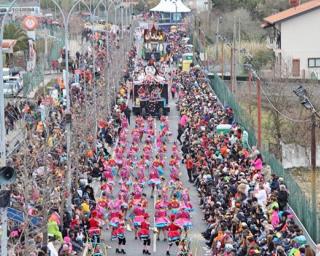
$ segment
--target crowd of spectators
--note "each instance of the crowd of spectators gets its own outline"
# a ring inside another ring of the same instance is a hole
[[[23,106],[23,102],[17,103],[19,102],[10,103],[9,101],[5,107],[5,121],[6,135],[8,135],[10,131],[12,131],[16,128],[16,124],[19,119],[20,121],[21,115],[21,111]]]
[[[224,107],[218,100],[210,86],[204,73],[198,68],[193,67],[189,73],[180,73],[181,84],[178,107],[182,116],[179,127],[183,142],[182,148],[190,182],[194,183],[199,194],[200,202],[207,228],[202,234],[212,255],[235,255],[239,256],[254,255],[303,255],[310,256],[314,255],[302,231],[294,221],[290,212],[287,208],[289,193],[283,179],[271,173],[269,168],[264,164],[262,156],[255,147],[250,148],[248,144],[248,134],[235,120],[232,109]],[[222,124],[229,125],[229,130],[218,132],[217,126]]]
[[[65,256],[81,254],[89,238],[88,233],[88,228],[94,221],[95,215],[89,213],[95,209],[96,204],[92,181],[99,171],[98,160],[103,157],[108,158],[117,136],[120,122],[126,108],[125,104],[127,95],[126,83],[120,83],[117,87],[118,93],[112,101],[112,109],[108,117],[106,110],[106,99],[103,93],[105,76],[96,77],[95,82],[96,90],[92,83],[86,83],[85,71],[78,76],[76,74],[70,75],[70,85],[73,139],[71,147],[72,199],[70,212],[64,207],[68,193],[65,181],[65,176],[68,170],[66,140],[66,125],[68,121],[66,113],[66,91],[62,79],[57,79],[50,90],[48,95],[39,95],[35,101],[21,101],[14,105],[9,103],[6,108],[6,117],[13,123],[22,118],[26,136],[20,148],[13,154],[8,157],[7,164],[15,169],[19,170],[17,180],[11,187],[12,193],[10,207],[18,212],[24,212],[29,221],[22,222],[16,219],[10,218],[8,223],[9,255],[54,255]],[[91,69],[93,60],[87,50],[78,56],[78,62],[84,64],[80,68],[86,71]],[[94,120],[94,110],[98,110],[103,117],[98,123],[98,134],[94,134],[91,123],[86,121],[86,118]],[[133,59],[136,53],[134,48],[128,56]],[[97,100],[97,109],[93,108]],[[100,251],[97,246],[97,256]],[[94,47],[97,52],[101,49]],[[47,231],[44,231],[47,224]]]

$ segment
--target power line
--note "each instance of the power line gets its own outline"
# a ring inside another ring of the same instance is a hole
[[[311,122],[311,118],[305,119],[296,119],[292,118],[287,115],[283,113],[275,106],[274,105],[265,91],[262,85],[263,81],[264,82],[257,73],[257,71],[253,69],[252,65],[251,64],[247,64],[248,67],[252,72],[255,77],[261,81],[261,83],[260,87],[263,94],[266,98],[268,102],[275,111],[283,117],[288,120],[292,122],[301,123]],[[251,54],[246,51],[246,49],[242,49],[242,52],[246,54],[245,57],[251,57]]]
[[[261,86],[261,90],[263,94],[266,98],[268,102],[276,112],[282,116],[286,119],[293,122],[299,123],[303,123],[310,122],[311,120],[311,118],[305,119],[296,119],[292,118],[287,115],[283,113],[275,106],[274,105],[267,94],[263,88],[262,84]]]

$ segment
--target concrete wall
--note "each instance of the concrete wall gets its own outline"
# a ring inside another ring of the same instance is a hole
[[[287,63],[290,71],[292,67],[292,59],[300,59],[300,69],[306,71],[306,77],[309,77],[314,70],[320,74],[320,68],[308,68],[308,58],[320,58],[320,32],[319,28],[320,20],[320,8],[315,10],[314,10],[287,20],[281,23],[281,44],[283,61]]]
[[[282,155],[283,161],[282,159],[282,164],[285,169],[289,168],[298,167],[309,167],[310,165],[310,150],[308,147],[307,151],[302,147],[298,145],[294,144],[282,144]],[[317,148],[317,166],[320,166],[320,145],[318,145]]]

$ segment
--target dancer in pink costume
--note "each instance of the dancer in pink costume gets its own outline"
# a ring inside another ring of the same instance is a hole
[[[103,175],[107,183],[110,184],[114,185],[114,178],[111,166],[107,165],[105,165]]]
[[[153,143],[155,139],[155,131],[153,126],[149,126],[147,130],[147,136],[148,136],[146,140],[149,141],[151,142],[149,143]]]
[[[122,167],[123,161],[124,148],[121,146],[117,146],[115,150],[115,159],[117,166],[118,164],[119,170]]]
[[[180,207],[180,209],[177,213],[176,216],[175,223],[183,229],[184,229],[187,234],[187,230],[188,230],[192,227],[192,223],[190,213],[184,208],[186,207]]]
[[[139,227],[140,229],[141,224],[143,221],[146,214],[146,210],[145,209],[141,204],[141,203],[136,204],[138,205],[133,206],[133,209],[131,215],[130,213],[130,218],[132,221],[135,237],[136,240],[137,238],[137,234]]]
[[[148,127],[154,127],[154,120],[150,115],[147,119],[147,123]]]
[[[146,143],[143,149],[143,154],[144,158],[150,160],[152,155],[152,148],[151,143]]]
[[[190,197],[189,192],[187,188],[185,188],[182,193],[182,206],[184,206],[186,210],[189,210],[187,211],[192,212],[193,210],[193,209],[192,205],[190,201]]]
[[[136,126],[132,131],[132,139],[133,143],[138,144],[139,144],[140,140],[140,133],[138,127]]]
[[[125,116],[124,114],[121,118],[121,126],[123,129],[127,129],[129,126],[128,120]]]
[[[156,204],[155,219],[155,225],[159,231],[158,234],[157,240],[160,240],[161,231],[163,233],[164,241],[167,240],[166,229],[167,226],[169,225],[170,221],[167,216],[167,212],[165,204],[163,202],[161,203]],[[157,201],[161,201],[161,197],[160,199]]]
[[[145,167],[143,166],[138,166],[137,177],[139,184],[143,186],[145,185],[146,179],[144,172]]]
[[[172,154],[178,162],[179,161],[181,160],[181,159],[179,150],[176,142],[174,142],[172,146]]]
[[[102,191],[108,196],[112,196],[113,192],[113,185],[115,184],[111,184],[107,182],[103,183],[100,187],[101,191]]]
[[[152,187],[151,196],[152,199],[153,197],[154,191],[156,186],[158,186],[161,182],[159,174],[157,169],[155,168],[151,168],[151,170],[149,176],[148,184]]]
[[[173,184],[179,180],[180,176],[180,172],[178,168],[174,166],[171,169],[170,175],[171,181],[170,179],[170,183],[174,183]]]
[[[130,174],[129,167],[126,165],[124,166],[120,169],[119,174],[121,179],[119,180],[119,184],[126,183],[124,184],[128,184],[130,176]]]

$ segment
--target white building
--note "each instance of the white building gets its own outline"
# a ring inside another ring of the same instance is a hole
[[[17,1],[10,9],[11,3],[13,1],[4,0],[6,1],[0,0],[0,14],[2,15],[8,11],[9,13],[15,17],[23,16],[27,15],[40,16],[41,14],[40,2],[39,1],[31,0]]]
[[[272,47],[276,56],[276,69],[281,77],[302,78],[316,78],[320,79],[320,0],[313,0],[278,13],[265,18],[262,27],[263,27],[269,30],[270,47]]]

